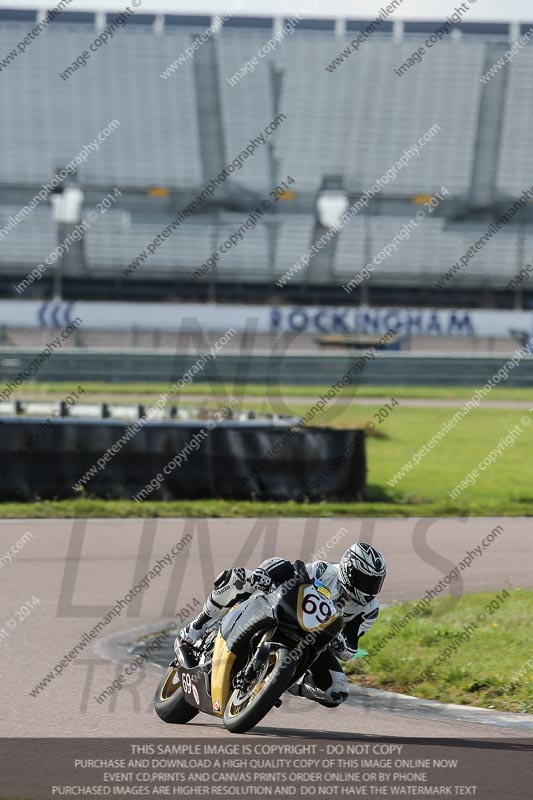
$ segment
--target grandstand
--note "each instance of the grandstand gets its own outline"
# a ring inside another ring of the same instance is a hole
[[[8,57],[42,12],[0,12],[0,103],[2,110],[0,181],[0,293],[13,297],[13,286],[45,259],[59,241],[48,198],[14,225],[13,219],[57,172],[94,139],[97,145],[73,175],[86,196],[81,220],[89,220],[102,196],[117,186],[123,194],[115,205],[88,227],[81,244],[61,260],[66,298],[144,298],[321,301],[346,303],[344,288],[423,206],[423,200],[445,187],[447,195],[350,296],[349,302],[528,307],[533,297],[520,283],[514,295],[502,289],[524,265],[533,239],[531,208],[523,207],[446,286],[436,291],[436,282],[530,186],[533,163],[529,138],[533,114],[533,51],[528,44],[514,61],[485,82],[479,80],[526,26],[462,23],[421,62],[400,78],[394,72],[439,23],[387,23],[346,61],[327,69],[368,20],[303,20],[244,77],[230,81],[282,26],[283,20],[232,17],[190,57],[175,61],[212,21],[207,17],[137,14],[80,68],[67,69],[110,22],[114,15],[62,12],[22,55]],[[430,130],[438,131],[420,146],[418,154],[309,263],[282,286],[276,283],[325,231],[317,213],[317,200],[327,185],[335,185],[351,205]],[[128,274],[127,269],[180,210],[186,208],[248,145],[264,136],[253,152],[171,235]],[[295,183],[199,281],[191,281],[191,274],[222,247],[253,211],[290,175]],[[51,297],[52,268],[25,290],[27,298]]]

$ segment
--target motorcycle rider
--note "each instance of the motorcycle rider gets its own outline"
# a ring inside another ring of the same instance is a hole
[[[319,560],[305,565],[311,580],[319,580],[331,591],[331,598],[344,618],[344,628],[329,648],[320,655],[307,673],[288,690],[292,694],[313,700],[327,707],[336,707],[348,698],[348,682],[338,660],[348,661],[356,654],[359,640],[377,619],[379,611],[378,594],[382,587],[386,573],[386,565],[384,557],[375,547],[363,542],[355,542],[343,555],[338,565]],[[184,641],[193,646],[197,645],[213,622],[221,619],[234,604],[247,599],[257,590],[267,592],[294,577],[295,571],[293,564],[285,559],[275,557],[266,560],[254,571],[239,567],[224,571],[216,578],[213,589],[198,616],[188,625],[181,630],[176,640],[176,644]]]

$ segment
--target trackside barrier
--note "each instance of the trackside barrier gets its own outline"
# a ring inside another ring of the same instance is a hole
[[[167,423],[149,422],[103,464],[102,459],[127,431],[127,423],[111,420],[88,421],[61,419],[46,422],[42,419],[14,419],[0,417],[0,499],[25,501],[86,496],[117,499],[137,496],[154,479],[154,487],[143,495],[141,501],[214,498],[276,500],[283,501],[298,498],[344,500],[358,499],[364,490],[366,474],[365,432],[321,427],[297,428],[278,424],[221,422],[206,433],[205,422]],[[166,473],[162,482],[155,479],[174,458],[178,464]],[[91,475],[78,492],[73,488],[81,476]],[[100,461],[102,469],[94,469]]]

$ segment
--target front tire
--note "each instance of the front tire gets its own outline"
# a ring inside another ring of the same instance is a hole
[[[174,724],[185,724],[196,716],[200,712],[188,703],[184,698],[184,692],[183,692],[176,667],[171,665],[167,669],[158,686],[154,698],[154,708],[156,713],[160,719],[167,723]]]
[[[243,733],[249,730],[259,723],[273,707],[276,702],[290,685],[296,668],[296,662],[290,656],[290,651],[283,647],[270,652],[265,663],[253,685],[244,691],[236,689],[232,692],[224,710],[223,721],[226,729],[233,733]]]

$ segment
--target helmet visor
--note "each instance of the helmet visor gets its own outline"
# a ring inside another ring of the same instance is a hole
[[[374,596],[379,593],[383,585],[385,577],[384,575],[380,576],[376,576],[368,575],[357,570],[354,579],[355,577],[353,588],[366,595],[370,595]]]

